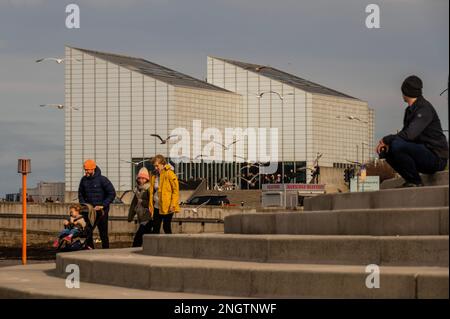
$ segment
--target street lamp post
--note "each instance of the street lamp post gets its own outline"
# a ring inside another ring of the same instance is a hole
[[[271,90],[269,91],[260,92],[257,96],[260,100],[265,94],[274,94],[278,96],[281,101],[282,105],[282,109],[283,108],[284,102],[284,95],[292,95],[295,93],[288,93],[284,94],[274,91]],[[285,181],[284,180],[285,171],[284,166],[284,157],[281,163],[281,184],[283,185],[284,193],[284,204],[286,207],[286,191],[284,188]],[[281,144],[282,149],[282,153],[284,156],[284,140],[282,136],[282,146]],[[261,188],[261,176],[259,176],[260,183],[259,184]]]

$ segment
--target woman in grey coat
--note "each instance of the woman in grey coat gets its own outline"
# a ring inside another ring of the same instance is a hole
[[[134,237],[133,243],[133,247],[141,247],[143,242],[143,235],[148,234],[152,232],[152,217],[149,208],[149,198],[150,178],[148,170],[144,166],[139,172],[136,179],[137,183],[134,193],[135,194],[129,209],[128,222],[132,222],[135,216],[137,216],[137,222],[139,223],[139,227]]]

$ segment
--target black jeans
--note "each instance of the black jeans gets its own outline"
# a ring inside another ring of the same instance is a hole
[[[406,141],[401,138],[397,137],[390,143],[386,159],[390,166],[401,175],[406,182],[417,184],[422,183],[419,173],[430,174],[444,170],[448,160],[440,158],[424,145]]]
[[[132,247],[141,247],[143,243],[143,235],[152,233],[152,229],[153,221],[151,220],[144,224],[146,225],[140,224],[138,229],[134,237],[133,243]]]
[[[172,233],[171,224],[173,213],[162,215],[159,214],[159,209],[154,209],[153,220],[153,232],[154,234],[158,234],[160,233],[161,223],[163,224],[163,229],[165,234],[170,234]]]
[[[95,227],[98,227],[100,238],[102,242],[102,248],[105,249],[109,248],[108,224],[108,212],[103,213],[99,211],[98,210],[95,223],[92,228],[92,233],[90,237],[87,241],[86,244],[92,248],[94,248],[93,235],[93,234]]]

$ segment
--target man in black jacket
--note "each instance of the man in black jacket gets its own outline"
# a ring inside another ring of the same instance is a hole
[[[85,175],[81,178],[78,193],[79,204],[91,204],[97,212],[97,217],[93,229],[97,226],[99,231],[102,244],[102,248],[109,248],[108,223],[108,217],[109,207],[116,197],[116,192],[111,182],[106,177],[101,175],[101,170],[96,164],[94,160],[85,160],[84,165]],[[87,243],[92,249],[95,244],[91,241]]]
[[[405,182],[401,187],[410,187],[423,186],[419,173],[432,174],[438,171],[444,170],[448,159],[448,142],[443,132],[439,118],[434,108],[422,95],[422,81],[418,77],[413,75],[406,78],[401,87],[404,101],[409,105],[405,111],[402,130],[396,134],[385,136],[379,143],[376,150],[381,158],[385,157],[390,166],[402,176]]]

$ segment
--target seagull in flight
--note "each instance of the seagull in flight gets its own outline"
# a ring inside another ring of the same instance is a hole
[[[37,63],[43,62],[46,61],[54,61],[58,64],[62,64],[67,59],[63,58],[49,57],[47,58],[42,58],[35,61]],[[76,61],[81,62],[81,60],[77,59],[71,59]]]
[[[249,184],[254,184],[254,182],[259,175],[262,175],[259,173],[257,174],[255,174],[252,178],[248,179],[244,177],[241,175],[237,175],[236,178],[239,178],[245,181]]]
[[[59,109],[63,109],[67,107],[62,104],[41,104],[40,107],[55,107]],[[76,107],[70,106],[72,107],[68,107],[75,110],[80,110],[78,109],[80,108]]]
[[[170,140],[176,137],[181,137],[178,135],[170,135],[165,139],[163,139],[160,135],[156,134],[149,134],[152,136],[157,138],[162,142],[159,144],[167,144],[169,141]]]
[[[119,199],[119,200],[123,202],[123,199],[125,195],[131,192],[136,193],[135,190],[128,190],[124,191],[120,197],[115,196]]]
[[[206,205],[210,202],[210,199],[208,199],[208,200],[198,206],[194,208],[188,208],[186,209],[192,211],[196,216],[198,213],[198,209]]]
[[[265,68],[268,68],[270,66],[259,66],[255,68],[255,71],[258,72]]]
[[[258,94],[257,93],[257,98],[262,98],[264,94],[275,94],[282,100],[284,100],[284,96],[287,95],[292,95],[295,93],[287,93],[283,95],[282,96],[279,92],[273,91],[265,91],[267,92],[262,92]]]
[[[316,158],[314,161],[314,164],[312,165],[317,166],[318,164],[319,159],[323,156],[323,153],[317,153]]]
[[[225,145],[216,141],[212,141],[212,142],[221,146],[223,146],[221,147],[225,150],[229,150],[231,146],[238,142],[240,140],[236,140],[231,143],[227,145]]]
[[[355,120],[363,123],[368,124],[368,121],[365,121],[360,118],[356,116],[351,115],[348,115],[344,116],[336,116],[337,119],[342,119],[342,118],[350,120]]]
[[[139,166],[139,165],[149,161],[149,159],[147,159],[137,162],[130,161],[126,160],[121,160],[121,161],[132,164],[135,166]]]
[[[300,167],[302,168],[297,168],[297,171],[309,170],[314,171],[314,169],[310,167]]]

